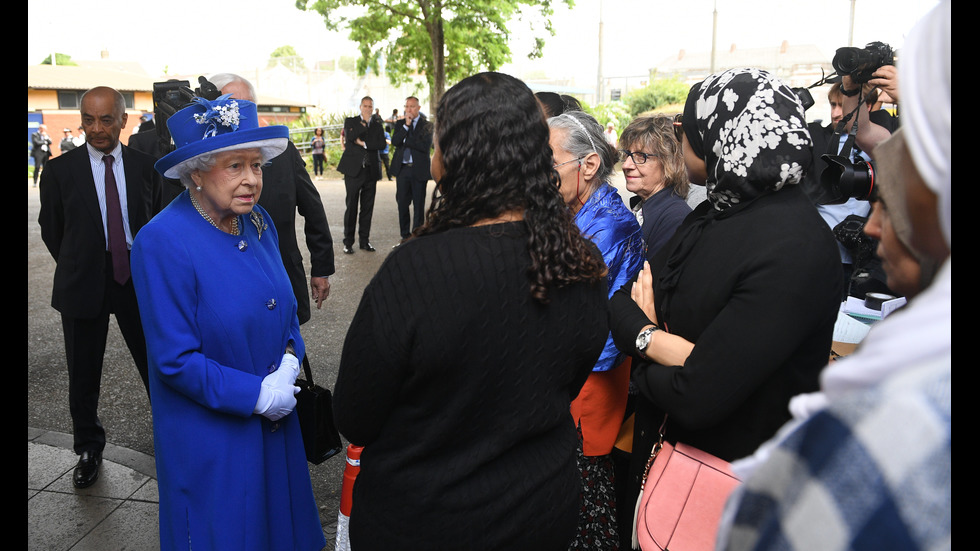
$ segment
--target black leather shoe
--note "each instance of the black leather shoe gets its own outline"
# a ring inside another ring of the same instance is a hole
[[[354,254],[354,251],[352,247],[351,246],[345,245],[343,249],[344,254]]]
[[[367,243],[360,245],[359,249],[370,252],[375,252],[376,248],[371,245],[370,243]]]
[[[87,451],[82,453],[73,473],[73,484],[75,488],[85,488],[90,486],[95,483],[99,475],[99,468],[102,462],[102,456],[101,452],[93,452]]]

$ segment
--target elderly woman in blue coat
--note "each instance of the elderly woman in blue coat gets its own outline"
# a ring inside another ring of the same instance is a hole
[[[610,294],[633,277],[641,269],[645,248],[640,226],[615,188],[608,181],[617,159],[617,152],[604,138],[603,127],[590,115],[580,110],[569,110],[548,120],[555,165],[560,181],[559,190],[583,236],[593,241],[599,250],[608,269],[607,278]],[[578,460],[583,479],[583,492],[578,531],[570,549],[589,549],[595,551],[618,548],[613,456],[612,450],[626,413],[629,383],[630,363],[608,335],[604,348],[585,384],[571,406],[571,413],[581,437]]]
[[[267,213],[256,204],[262,191],[262,164],[285,150],[289,131],[283,126],[259,127],[255,104],[222,96],[213,102],[200,98],[167,121],[177,149],[157,162],[156,169],[168,178],[179,178],[188,188],[139,232],[132,248],[132,271],[147,340],[159,498],[161,549],[320,550],[326,545],[313,495],[298,419],[293,412],[299,363],[304,351],[292,288],[281,261],[276,228]]]

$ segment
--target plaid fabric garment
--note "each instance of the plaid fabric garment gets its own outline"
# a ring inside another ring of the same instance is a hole
[[[874,389],[853,393],[813,417],[787,438],[744,484],[728,542],[718,542],[721,549],[782,549],[831,551],[854,549],[949,549],[951,545],[951,412],[950,366],[946,363],[906,370]]]

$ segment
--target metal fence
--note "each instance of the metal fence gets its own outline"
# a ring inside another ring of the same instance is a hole
[[[342,141],[340,135],[343,128],[343,124],[317,126],[298,128],[291,128],[289,132],[290,138],[303,155],[311,153],[311,142],[314,132],[318,128],[323,129],[324,133],[325,144],[327,148],[336,147],[341,147]]]

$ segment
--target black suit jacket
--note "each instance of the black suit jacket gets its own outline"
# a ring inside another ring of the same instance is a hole
[[[155,159],[159,159],[164,156],[160,152],[159,140],[157,132],[155,128],[133,134],[129,139],[128,144],[130,148],[147,154]],[[160,202],[161,208],[166,206],[186,189],[184,185],[178,180],[165,178],[161,176],[161,198]]]
[[[259,202],[269,213],[277,229],[281,256],[298,303],[298,317],[300,323],[305,323],[312,316],[306,274],[298,244],[295,227],[297,208],[304,219],[306,241],[311,257],[311,276],[327,277],[335,272],[332,240],[327,220],[319,194],[310,178],[301,154],[290,140],[286,150],[263,168],[263,188]]]
[[[428,121],[424,115],[420,115],[414,129],[410,132],[405,129],[405,119],[399,119],[395,124],[391,142],[395,149],[391,164],[391,173],[396,176],[401,171],[405,150],[410,148],[413,161],[413,175],[424,175],[425,180],[430,179],[430,159],[433,136],[432,124]]]
[[[366,162],[372,180],[380,180],[382,174],[381,165],[380,151],[384,150],[387,144],[384,133],[383,122],[380,117],[373,115],[370,126],[363,126],[361,116],[345,118],[344,128],[345,136],[345,148],[338,166],[338,171],[347,176],[357,175]],[[359,138],[365,143],[366,148],[354,142]]]
[[[41,177],[39,222],[43,241],[56,262],[51,305],[65,316],[79,318],[97,317],[102,307],[105,292],[106,270],[106,240],[87,146],[77,148],[49,161]],[[128,217],[131,232],[134,237],[158,209],[160,177],[153,167],[154,158],[122,145],[122,156],[126,181]]]

